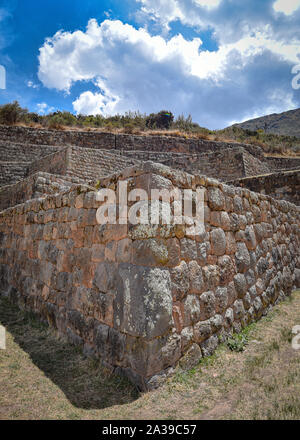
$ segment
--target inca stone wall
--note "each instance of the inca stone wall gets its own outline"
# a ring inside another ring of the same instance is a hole
[[[30,175],[40,171],[56,174],[74,176],[87,180],[90,180],[120,171],[126,167],[136,164],[140,161],[150,160],[168,165],[174,168],[181,169],[193,174],[200,173],[226,181],[244,177],[269,173],[271,168],[281,166],[277,160],[266,161],[261,149],[252,145],[209,141],[201,139],[189,139],[177,137],[157,136],[137,136],[96,132],[38,130],[24,127],[10,127],[0,126],[0,166],[1,172],[0,185],[7,185],[15,183]]]
[[[265,160],[270,170],[270,171],[289,170],[296,169],[300,169],[300,158],[274,157],[270,156],[265,158]]]
[[[257,175],[270,172],[267,165],[248,153],[244,148],[238,147],[236,148],[227,148],[214,152],[199,154],[191,154],[164,152],[159,153],[146,151],[122,151],[122,154],[129,157],[135,157],[145,161],[149,160],[161,163],[169,166],[173,168],[183,170],[194,175],[198,173],[224,181],[228,181],[243,177]]]
[[[13,142],[6,140],[0,139],[0,186],[12,184],[18,182],[28,175],[28,168],[32,162],[57,151],[58,151],[58,147],[53,147],[46,145],[35,145]],[[0,131],[1,133],[1,126]]]
[[[47,194],[57,194],[66,190],[75,184],[83,183],[82,180],[77,178],[64,176],[60,176],[43,172],[38,172],[15,184],[4,186],[0,188],[0,211],[12,206],[14,206],[25,202],[28,200],[41,197]]]
[[[110,151],[106,150],[71,147],[68,150],[68,157],[67,176],[75,176],[83,179],[96,180],[104,176],[107,176],[114,173],[119,172],[128,167],[139,164],[139,161],[134,158],[128,158],[123,156],[117,151]]]
[[[246,151],[259,159],[263,160],[264,158],[261,148],[252,145],[229,142],[220,142],[201,139],[189,139],[182,137],[154,136],[119,134],[115,134],[93,131],[69,131],[41,130],[25,127],[9,127],[0,125],[0,140],[5,141],[20,143],[24,145],[29,144],[38,146],[51,145],[64,147],[73,145],[84,148],[127,150],[141,150],[157,152],[202,153],[219,151],[223,149],[243,147]]]
[[[268,195],[277,199],[286,200],[299,206],[300,204],[300,170],[293,170],[289,171],[283,171],[275,173],[239,179],[233,181],[233,185],[244,187],[256,192]]]
[[[7,162],[1,161],[0,164],[0,187],[4,185],[12,184],[17,182],[23,179],[27,175],[27,171],[29,164],[28,162]]]
[[[205,193],[205,224],[196,236],[191,236],[185,226],[148,225],[97,225],[96,211],[100,204],[96,199],[96,192],[83,185],[70,188],[66,192],[28,201],[0,213],[0,272],[1,292],[22,306],[35,311],[74,343],[82,346],[86,353],[99,355],[104,364],[120,374],[125,374],[141,389],[150,389],[159,385],[173,370],[175,365],[213,353],[219,341],[265,314],[279,301],[300,285],[300,208],[286,201],[281,201],[240,188],[236,188],[199,175],[194,176],[162,165],[147,162],[142,166],[138,166],[101,180],[102,187],[117,188],[119,179],[128,179],[130,189],[143,188],[148,192],[154,188],[203,189]]]

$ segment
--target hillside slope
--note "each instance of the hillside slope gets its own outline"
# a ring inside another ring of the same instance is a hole
[[[257,131],[255,130],[263,129],[267,133],[271,133],[280,135],[295,136],[300,138],[300,108],[298,109],[289,111],[278,114],[273,114],[251,120],[246,121],[242,123],[233,125],[246,130]]]

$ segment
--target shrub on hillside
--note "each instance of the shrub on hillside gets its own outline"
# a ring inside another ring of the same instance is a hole
[[[25,115],[29,112],[27,111],[29,110],[21,108],[18,102],[14,101],[13,103],[10,103],[0,106],[0,123],[3,124],[8,125],[12,125],[23,120]]]
[[[158,113],[153,113],[149,115],[146,119],[146,127],[152,129],[169,129],[172,124],[174,120],[174,116],[171,112],[163,110]]]

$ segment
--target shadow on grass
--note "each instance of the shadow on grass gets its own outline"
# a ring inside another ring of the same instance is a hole
[[[61,389],[67,398],[74,406],[84,409],[103,409],[115,405],[120,405],[130,403],[138,398],[138,393],[135,388],[127,379],[110,374],[95,360],[85,358],[80,349],[57,337],[54,331],[37,319],[35,315],[22,311],[5,299],[0,298],[0,322],[12,336],[22,350],[28,353],[33,363],[55,384]]]

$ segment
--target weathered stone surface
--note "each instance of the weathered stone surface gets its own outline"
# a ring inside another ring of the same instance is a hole
[[[203,356],[211,356],[214,352],[216,349],[218,345],[218,337],[215,335],[212,336],[203,342],[202,341],[201,348],[201,349]]]
[[[247,284],[246,279],[244,275],[239,273],[234,277],[234,281],[235,289],[237,293],[239,298],[243,298],[247,291]]]
[[[233,260],[230,256],[224,255],[226,256],[220,257],[219,256],[218,261],[220,280],[220,285],[227,285],[231,282],[233,278],[236,273],[236,268],[235,264]]]
[[[208,319],[216,313],[216,299],[214,293],[211,291],[210,291],[203,293],[200,297],[200,307],[202,319]]]
[[[207,339],[212,333],[212,329],[210,320],[205,320],[207,321],[201,321],[194,325],[194,340],[198,343],[200,343]]]
[[[242,300],[240,299],[239,299],[235,301],[233,305],[234,317],[239,320],[242,319],[245,313],[244,305]]]
[[[181,258],[185,260],[185,261],[189,261],[196,260],[197,258],[197,248],[196,243],[194,240],[188,239],[185,239],[181,240]]]
[[[95,287],[99,289],[99,291],[104,293],[115,292],[116,290],[118,276],[117,273],[117,267],[115,264],[105,263],[100,263],[96,265],[95,273],[93,283]]]
[[[199,321],[201,316],[200,308],[200,304],[198,296],[189,294],[183,301],[184,315],[184,325],[185,327],[190,326],[195,323]]]
[[[173,323],[172,314],[172,306],[171,283],[169,271],[165,269],[139,267],[123,263],[118,266],[118,272],[116,290],[116,304],[114,318],[114,325],[122,332],[148,339],[163,335],[169,331]]]
[[[237,251],[235,255],[235,259],[238,272],[245,272],[250,266],[250,255],[246,246],[245,243],[237,243]]]
[[[175,299],[181,299],[185,296],[189,289],[190,283],[189,278],[190,280],[189,274],[188,267],[185,261],[182,261],[178,266],[170,270],[171,282],[172,294]]]
[[[249,250],[254,250],[256,247],[257,243],[255,234],[254,230],[252,226],[247,226],[245,230],[245,242],[248,249]]]
[[[208,193],[209,207],[213,210],[219,211],[219,210],[224,210],[225,200],[223,193],[217,188],[211,187],[213,188],[209,188]]]
[[[211,244],[211,250],[212,254],[219,256],[220,256],[224,255],[226,248],[226,237],[224,231],[220,228],[216,228],[218,229],[213,229],[210,234]]]
[[[191,261],[188,266],[190,281],[190,289],[191,293],[196,293],[198,294],[203,292],[205,287],[204,286],[204,282],[202,272],[202,268],[200,267],[196,261]]]
[[[214,289],[219,285],[220,275],[220,271],[218,266],[214,265],[210,265],[202,268],[202,271],[204,279],[206,289]]]
[[[197,365],[202,357],[201,349],[200,349],[199,345],[194,343],[191,346],[179,361],[179,364],[182,369],[187,371],[191,369]]]
[[[147,240],[135,240],[132,245],[133,247],[133,261],[138,261],[140,265],[147,266],[162,266],[167,264],[169,260],[169,256],[168,249],[165,242],[161,240],[155,239],[151,239]]]
[[[228,291],[226,287],[218,287],[215,292],[216,302],[216,311],[219,313],[223,313],[225,310],[228,304]]]
[[[218,331],[222,328],[223,322],[223,316],[219,314],[217,314],[210,318],[210,321],[213,332],[217,332]]]

